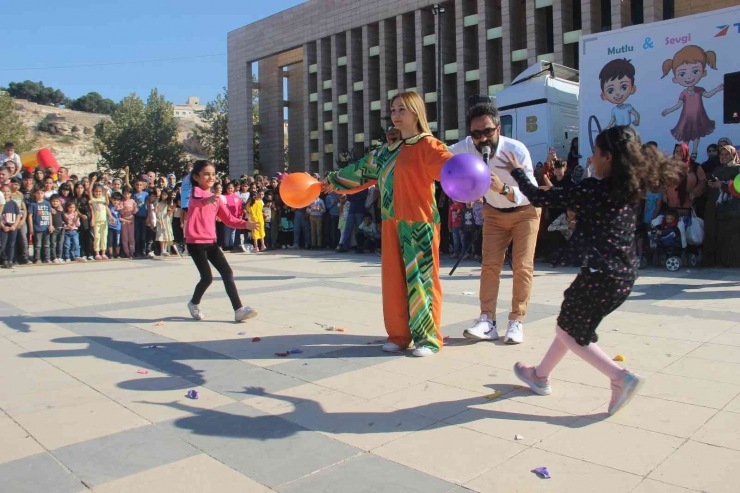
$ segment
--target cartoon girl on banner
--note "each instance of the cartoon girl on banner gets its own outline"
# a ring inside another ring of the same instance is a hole
[[[703,98],[710,98],[723,89],[723,83],[710,91],[697,86],[700,80],[707,76],[706,66],[717,69],[716,53],[712,51],[704,51],[700,46],[690,45],[679,50],[672,59],[665,60],[662,65],[663,79],[669,72],[673,72],[673,82],[686,88],[681,92],[678,102],[674,106],[663,111],[661,116],[666,116],[682,107],[681,113],[677,126],[670,131],[673,136],[678,142],[693,143],[691,158],[695,159],[697,157],[700,138],[707,136],[715,130],[715,122],[709,118],[704,107]]]

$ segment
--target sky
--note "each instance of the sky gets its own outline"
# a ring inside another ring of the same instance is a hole
[[[3,40],[0,44],[0,86],[7,87],[8,83],[27,80],[42,81],[47,86],[62,90],[67,97],[75,98],[93,91],[117,102],[133,92],[145,99],[154,87],[176,104],[184,104],[188,96],[199,96],[203,104],[214,99],[227,83],[227,33],[233,30],[299,4],[302,0],[212,0],[208,1],[180,0],[128,0],[124,2],[70,0],[65,2],[47,0],[27,1],[14,4],[13,22],[3,22]],[[163,62],[116,64],[120,62],[136,62],[184,57],[201,57]]]

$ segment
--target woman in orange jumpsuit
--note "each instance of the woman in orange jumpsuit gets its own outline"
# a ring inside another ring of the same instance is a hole
[[[431,356],[441,349],[443,340],[440,329],[441,319],[442,295],[439,277],[439,259],[440,219],[434,196],[435,182],[439,180],[441,168],[452,155],[444,144],[433,137],[427,121],[424,100],[413,91],[397,94],[391,101],[391,118],[401,138],[342,170],[329,174],[324,182],[325,189],[334,189],[339,193],[353,193],[376,184],[381,191],[382,243],[382,286],[384,321],[389,340],[383,345],[383,351],[394,352],[407,350],[412,340],[415,346],[413,356]]]

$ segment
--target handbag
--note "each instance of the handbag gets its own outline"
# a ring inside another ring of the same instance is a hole
[[[686,234],[687,244],[698,246],[703,244],[704,236],[704,221],[696,215],[694,208],[692,206],[691,213],[688,217],[687,215]]]

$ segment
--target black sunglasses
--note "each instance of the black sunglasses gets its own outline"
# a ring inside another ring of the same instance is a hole
[[[498,128],[499,127],[491,127],[481,130],[474,130],[470,131],[470,134],[473,139],[480,139],[485,135],[486,137],[490,137],[495,133]]]

